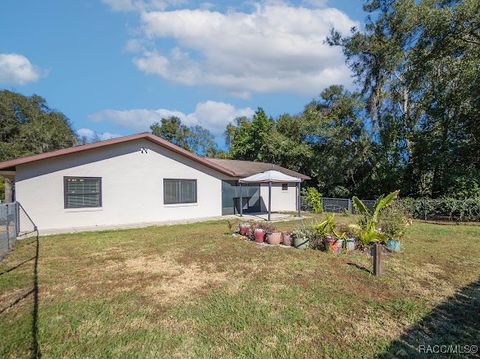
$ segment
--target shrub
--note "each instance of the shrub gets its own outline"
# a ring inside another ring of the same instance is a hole
[[[403,203],[399,201],[394,201],[390,206],[383,209],[379,216],[379,230],[386,235],[387,239],[393,239],[398,240],[403,239],[407,228],[411,222],[410,216],[409,212],[406,207]]]
[[[315,249],[323,249],[323,240],[324,236],[322,232],[318,228],[319,224],[317,221],[312,223],[303,223],[297,226],[292,233],[295,238],[304,238],[308,239],[310,248]]]
[[[314,213],[319,213],[323,212],[323,207],[320,193],[317,189],[313,187],[309,187],[306,192],[306,202],[308,206],[312,209]]]

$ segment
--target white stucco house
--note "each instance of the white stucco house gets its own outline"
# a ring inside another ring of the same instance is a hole
[[[152,134],[143,133],[12,160],[0,163],[0,174],[14,181],[15,200],[19,202],[36,225],[40,232],[78,230],[84,228],[122,226],[136,224],[207,218],[238,213],[240,204],[238,181],[242,178],[272,169],[303,180],[310,179],[305,175],[268,163],[215,159],[198,156]],[[272,211],[296,211],[299,207],[299,187],[295,183],[273,184],[272,191]],[[268,186],[260,185],[242,186],[243,213],[264,211]]]

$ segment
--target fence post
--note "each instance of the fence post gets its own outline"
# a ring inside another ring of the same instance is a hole
[[[427,218],[427,214],[426,205],[426,201],[427,200],[423,199],[423,203],[424,215],[424,219],[426,222]]]
[[[6,207],[6,223],[5,221],[6,230],[7,246],[9,251],[11,249],[10,242],[9,222],[9,203],[7,203],[5,209]]]
[[[20,234],[20,212],[19,203],[17,202],[15,202],[15,236],[17,239],[19,232]]]
[[[348,199],[348,212],[351,214],[353,214],[353,210],[352,203],[351,199]]]

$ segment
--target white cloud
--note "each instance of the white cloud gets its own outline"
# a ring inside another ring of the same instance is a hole
[[[325,87],[332,84],[351,85],[350,72],[346,66],[340,49],[329,46],[324,42],[332,26],[344,34],[358,24],[338,9],[328,8],[295,7],[291,5],[275,2],[264,5],[256,5],[255,10],[251,13],[234,10],[224,13],[206,9],[185,9],[170,11],[141,11],[141,25],[145,40],[151,43],[164,39],[173,39],[176,45],[168,51],[162,51],[157,47],[153,46],[140,52],[134,59],[135,65],[144,73],[157,75],[167,80],[187,85],[214,85],[245,97],[252,92],[283,92],[304,94],[309,96],[316,95]],[[322,1],[310,0],[311,4],[322,5]]]
[[[85,138],[89,141],[90,141],[96,137],[101,140],[106,140],[118,137],[121,137],[121,135],[108,132],[106,132],[100,133],[88,128],[82,128],[78,130],[77,129],[77,133],[80,138]]]
[[[28,83],[37,81],[42,75],[44,71],[33,65],[28,58],[22,55],[21,54],[10,54],[0,54],[0,83],[16,85],[24,85]]]
[[[187,3],[187,0],[102,0],[105,4],[109,6],[113,11],[121,11],[125,12],[132,11],[139,11],[160,10],[164,10],[170,7],[174,6],[178,6]]]
[[[117,110],[108,109],[97,112],[89,116],[89,119],[95,122],[108,122],[132,131],[138,132],[147,131],[153,123],[161,121],[162,118],[173,116],[179,117],[183,123],[189,126],[200,125],[210,131],[216,136],[222,135],[225,130],[227,124],[236,118],[242,116],[251,117],[255,111],[249,108],[236,109],[233,105],[221,102],[211,101],[207,101],[197,104],[194,112],[188,114],[178,111],[174,111],[166,109],[159,109],[155,110],[147,109]]]

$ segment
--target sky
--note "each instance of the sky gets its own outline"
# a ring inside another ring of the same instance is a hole
[[[151,124],[171,115],[177,115],[187,125],[200,125],[210,130],[221,146],[226,125],[239,116],[251,116],[257,107],[262,107],[270,115],[277,116],[283,113],[298,113],[327,86],[338,83],[352,89],[351,73],[345,65],[342,50],[328,46],[323,42],[332,27],[347,35],[353,26],[360,27],[364,18],[361,0],[276,0],[254,1],[134,0],[1,0],[0,8],[0,87],[27,95],[37,94],[45,98],[49,106],[65,113],[80,136],[92,137],[96,132],[102,139],[148,131]]]

